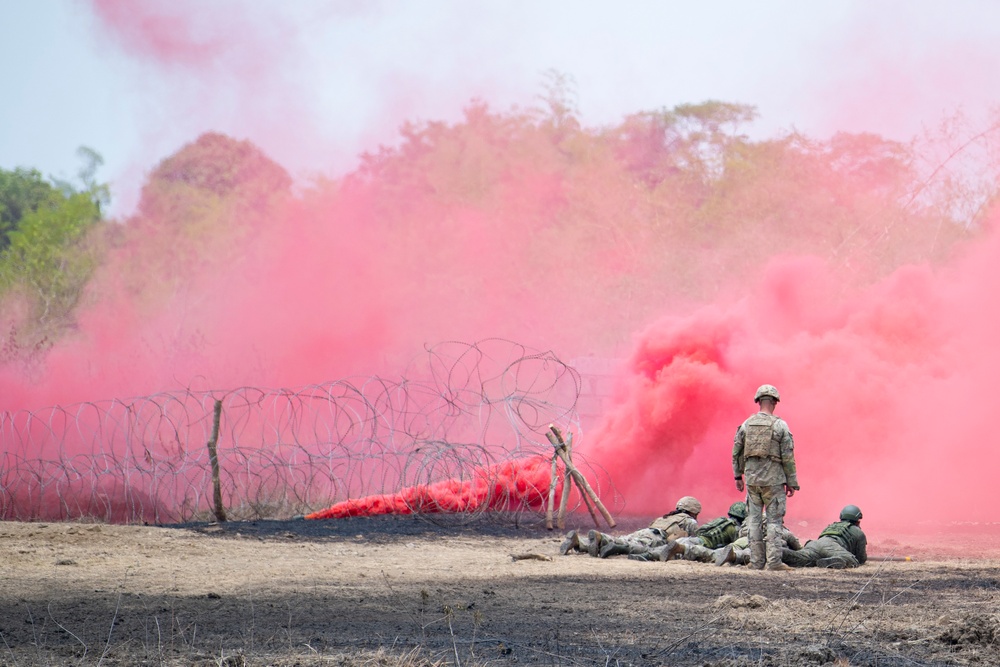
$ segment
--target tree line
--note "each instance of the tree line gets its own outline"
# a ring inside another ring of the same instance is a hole
[[[581,123],[568,82],[556,77],[534,108],[499,111],[473,100],[457,122],[432,121],[402,126],[398,142],[361,155],[357,168],[342,176],[295,184],[285,169],[251,142],[207,132],[160,162],[146,179],[135,211],[119,220],[106,215],[110,187],[95,178],[102,159],[91,149],[80,149],[83,165],[74,184],[48,178],[29,166],[0,171],[0,290],[7,327],[0,362],[29,361],[75,330],[80,310],[112,289],[123,291],[143,307],[154,308],[210,271],[218,275],[267,251],[260,239],[338,229],[322,238],[336,258],[361,253],[375,264],[418,277],[400,287],[400,303],[428,291],[469,310],[483,309],[485,284],[503,281],[505,307],[541,290],[551,303],[605,303],[605,312],[574,313],[572,304],[555,313],[589,341],[620,334],[603,316],[624,312],[620,329],[637,325],[668,304],[703,302],[752,278],[768,258],[784,254],[821,256],[851,281],[871,281],[906,263],[943,261],[966,239],[975,237],[997,196],[994,125],[977,135],[956,119],[935,134],[904,143],[869,134],[840,133],[822,140],[791,131],[765,140],[747,134],[758,113],[749,105],[712,101],[632,114],[613,126],[588,127]],[[556,257],[577,267],[570,277],[552,272]]]

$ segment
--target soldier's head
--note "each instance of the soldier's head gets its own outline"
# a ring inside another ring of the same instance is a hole
[[[764,384],[759,387],[756,392],[754,398],[754,402],[760,405],[762,409],[773,410],[776,405],[780,400],[780,396],[777,388],[769,384]]]
[[[745,502],[737,501],[731,505],[728,511],[728,516],[739,522],[741,522],[747,518],[747,506]]]
[[[687,513],[693,517],[697,517],[701,511],[702,507],[701,503],[695,498],[691,496],[684,496],[677,501],[676,505],[676,509]]]
[[[847,521],[853,523],[858,523],[863,517],[861,509],[855,505],[847,505],[840,511],[840,521]]]

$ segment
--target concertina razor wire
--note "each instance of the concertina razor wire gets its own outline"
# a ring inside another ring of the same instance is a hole
[[[550,352],[536,351],[504,339],[488,339],[472,343],[446,342],[427,348],[425,357],[398,380],[375,377],[335,381],[289,389],[240,388],[224,391],[177,391],[136,398],[106,400],[0,414],[0,518],[7,520],[93,520],[120,523],[168,524],[212,519],[213,480],[208,448],[216,400],[222,403],[217,447],[223,505],[230,520],[286,519],[354,499],[370,500],[371,513],[412,513],[431,521],[445,512],[469,520],[525,521],[541,516],[548,491],[552,447],[543,435],[551,423],[579,435],[581,425],[576,408],[581,389],[580,374]],[[605,472],[574,452],[575,464],[591,479],[596,491],[616,495]],[[583,501],[571,491],[572,508]]]

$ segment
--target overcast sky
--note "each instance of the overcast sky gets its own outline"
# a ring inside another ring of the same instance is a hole
[[[752,132],[766,136],[794,128],[821,137],[837,130],[872,131],[903,140],[958,109],[982,115],[1000,99],[1000,2],[846,1],[681,2],[493,1],[361,2],[194,0],[0,0],[0,168],[30,166],[57,177],[72,177],[79,165],[76,148],[86,144],[107,160],[99,176],[113,182],[117,212],[127,212],[146,173],[161,159],[209,129],[253,140],[298,177],[320,172],[335,176],[353,167],[358,153],[394,141],[400,122],[457,118],[471,98],[481,98],[497,109],[535,105],[549,69],[574,78],[579,110],[586,125],[616,124],[627,113],[713,99],[756,105],[761,117]]]

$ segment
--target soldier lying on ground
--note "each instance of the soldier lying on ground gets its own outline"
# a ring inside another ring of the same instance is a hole
[[[693,536],[682,537],[669,541],[665,545],[640,552],[632,549],[629,559],[648,561],[664,561],[680,558],[705,562],[713,562],[715,549],[720,548],[735,541],[747,515],[747,505],[743,502],[735,502],[730,506],[727,516],[717,518],[700,527]]]
[[[829,525],[822,531],[817,539],[808,541],[801,550],[794,551],[786,548],[782,552],[782,561],[793,567],[805,567],[814,566],[840,569],[857,567],[865,563],[867,559],[866,547],[867,539],[859,524],[862,517],[861,509],[854,505],[847,505],[841,511],[840,520]]]
[[[749,565],[751,553],[749,546],[749,523],[744,523],[739,532],[737,539],[731,544],[722,547],[713,551],[713,562],[720,566],[727,564],[738,565]],[[798,550],[802,548],[800,540],[782,524],[779,530],[780,544],[783,549]]]
[[[630,553],[627,549],[633,548],[645,550],[664,545],[670,540],[694,534],[698,528],[697,517],[702,508],[700,502],[692,496],[685,496],[678,500],[674,510],[653,521],[650,526],[626,535],[617,537],[604,534],[596,530],[590,530],[587,538],[580,537],[579,532],[575,530],[569,532],[560,547],[560,553],[564,555],[571,551],[587,553],[593,557],[606,557],[601,551],[611,552],[612,548],[616,550],[624,546],[626,550],[617,553]]]

